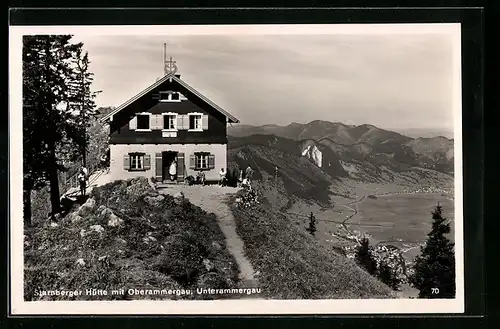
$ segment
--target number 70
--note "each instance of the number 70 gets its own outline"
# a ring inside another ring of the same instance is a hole
[[[439,294],[439,288],[431,288],[431,293],[434,294]]]

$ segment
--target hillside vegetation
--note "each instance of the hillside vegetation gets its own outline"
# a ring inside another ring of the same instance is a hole
[[[119,289],[171,289],[179,291],[203,287],[234,288],[237,283],[238,268],[235,261],[226,248],[225,238],[217,223],[215,215],[207,213],[183,198],[160,195],[150,186],[146,178],[138,178],[126,181],[117,181],[94,189],[91,196],[82,206],[73,208],[58,224],[39,223],[25,230],[25,300],[54,299],[92,299],[92,296],[40,296],[39,290],[83,290],[92,288],[108,290]],[[180,298],[207,298],[200,295],[184,295],[180,294],[147,296],[125,294],[117,296],[99,296],[99,299]]]
[[[394,296],[391,289],[371,276],[365,271],[360,268],[351,260],[342,255],[321,246],[316,239],[308,234],[305,229],[300,229],[289,219],[281,213],[273,211],[272,208],[262,196],[248,192],[241,191],[232,201],[231,206],[235,219],[237,232],[245,244],[245,253],[257,272],[260,285],[264,294],[273,299],[321,299],[374,298],[390,298]]]
[[[406,187],[410,189],[426,186],[447,186],[453,178],[452,171],[447,170],[454,166],[452,158],[440,157],[439,152],[433,155],[435,161],[430,159],[431,153],[428,148],[420,147],[421,143],[414,143],[419,152],[425,151],[426,155],[419,155],[409,150],[409,146],[393,145],[390,153],[383,152],[381,147],[373,146],[363,142],[351,145],[339,144],[326,137],[318,141],[310,139],[300,141],[271,135],[254,135],[246,137],[230,137],[228,144],[228,168],[245,168],[249,165],[255,170],[254,179],[268,190],[284,187],[282,192],[290,199],[286,203],[291,204],[299,199],[306,202],[317,202],[323,207],[330,207],[332,195],[345,196],[338,187],[348,180],[365,183],[390,184]]]
[[[253,178],[254,180],[271,184],[274,180],[276,167],[278,168],[279,183],[283,185],[287,195],[295,195],[300,198],[312,200],[325,204],[329,204],[329,197],[330,193],[328,189],[331,177],[324,172],[306,157],[301,156],[299,146],[295,141],[272,136],[256,135],[251,138],[237,139],[230,140],[228,151],[228,164],[229,168],[246,168],[249,164],[255,171]]]

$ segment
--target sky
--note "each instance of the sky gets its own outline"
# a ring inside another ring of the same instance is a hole
[[[338,34],[259,35],[109,35],[75,34],[74,40],[83,42],[91,60],[90,68],[94,74],[93,89],[102,91],[97,98],[97,106],[118,106],[150,85],[163,75],[163,43],[167,43],[167,55],[175,60],[183,80],[240,120],[241,124],[261,125],[266,124],[286,125],[293,122],[306,123],[316,119],[351,124],[369,124],[388,129],[420,131],[430,130],[449,134],[453,129],[453,67],[452,63],[453,47],[452,39],[448,33]]]

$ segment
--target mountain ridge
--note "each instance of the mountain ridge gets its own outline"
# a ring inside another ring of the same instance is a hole
[[[313,120],[306,124],[292,123],[286,126],[273,125],[257,126],[246,125],[240,130],[234,127],[228,130],[228,137],[233,138],[251,138],[248,140],[255,143],[257,139],[265,140],[268,135],[270,139],[283,138],[290,140],[285,143],[288,149],[292,143],[290,141],[294,141],[302,145],[306,145],[308,140],[313,140],[328,148],[339,156],[348,156],[358,159],[366,157],[379,160],[377,166],[391,158],[400,163],[445,172],[452,172],[454,167],[454,141],[443,136],[411,138],[393,131],[382,129],[370,124],[355,125],[349,125],[339,122],[332,122],[321,120]],[[300,146],[300,154],[305,150]],[[270,143],[269,139],[266,143]]]
[[[381,128],[371,124],[350,125],[340,122],[333,122],[322,120],[313,120],[307,123],[301,123],[293,122],[287,125],[268,124],[264,125],[251,125],[247,124],[241,125],[236,125],[228,127],[228,135],[235,137],[243,137],[261,133],[265,130],[272,129],[276,129],[269,133],[283,137],[280,131],[284,131],[288,129],[295,129],[321,125],[330,125],[333,129],[335,126],[345,128],[354,129],[362,127],[374,128],[380,131],[390,132],[402,136],[407,139],[430,138],[443,138],[453,141],[453,138],[449,138],[442,134],[436,133],[430,137],[428,132],[422,136],[418,136],[414,134],[409,135],[395,129],[389,129]],[[427,131],[424,129],[408,129],[408,131]]]

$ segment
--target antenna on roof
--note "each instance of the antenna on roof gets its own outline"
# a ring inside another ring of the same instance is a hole
[[[164,43],[164,75],[167,75],[172,73],[174,74],[176,73],[178,69],[176,63],[177,62],[173,60],[171,56],[170,57],[169,61],[167,61],[166,54],[166,43]]]
[[[164,62],[164,75],[167,75],[168,74],[167,70],[166,65],[165,66],[167,60],[166,59],[166,43],[164,43],[164,49],[163,53],[164,57],[163,64]]]

